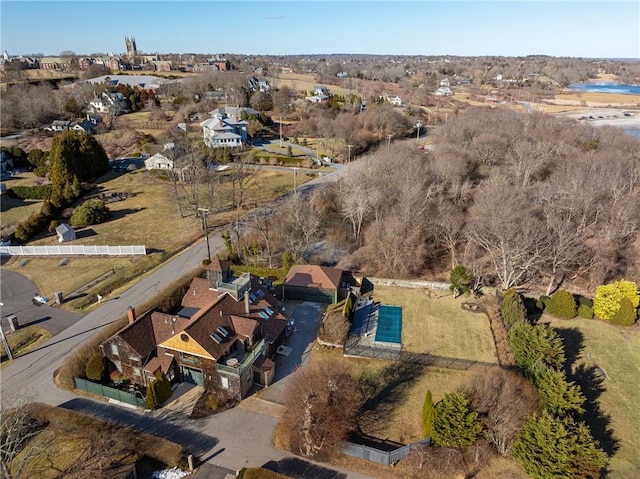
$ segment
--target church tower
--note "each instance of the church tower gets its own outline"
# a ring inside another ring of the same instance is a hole
[[[132,62],[137,54],[136,42],[134,37],[128,38],[130,37],[125,37],[126,53],[127,56]]]

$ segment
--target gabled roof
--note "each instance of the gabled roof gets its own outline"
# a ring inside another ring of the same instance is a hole
[[[284,282],[285,286],[292,286],[316,288],[318,287],[326,289],[338,289],[339,287],[343,271],[341,269],[312,265],[293,265],[289,271]]]
[[[183,330],[187,326],[189,321],[183,318],[153,310],[146,313],[141,317],[118,332],[115,336],[119,336],[122,340],[128,343],[132,349],[138,353],[141,357],[145,357],[156,349],[157,345],[169,338],[176,333]]]
[[[249,338],[253,337],[253,335],[260,324],[254,319],[243,318],[243,317],[233,315],[230,317],[232,325],[235,331],[238,336],[243,336]]]
[[[59,234],[63,234],[70,231],[74,231],[72,227],[68,224],[66,223],[62,223],[56,227],[56,232]]]
[[[195,277],[191,283],[189,289],[183,298],[181,304],[184,307],[202,308],[215,302],[218,297],[218,291],[210,289],[208,280],[205,278]]]

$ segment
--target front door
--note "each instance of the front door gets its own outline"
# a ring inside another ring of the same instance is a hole
[[[204,386],[204,376],[202,370],[186,366],[183,365],[181,368],[184,381],[195,384],[200,386]]]

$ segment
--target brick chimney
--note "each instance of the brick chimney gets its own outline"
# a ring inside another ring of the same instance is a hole
[[[129,306],[127,310],[128,321],[130,325],[136,321],[136,315],[135,308],[131,306]]]
[[[249,290],[246,290],[244,294],[245,312],[248,316],[250,313],[250,305]]]

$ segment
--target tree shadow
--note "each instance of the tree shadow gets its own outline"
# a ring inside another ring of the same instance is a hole
[[[288,457],[277,461],[270,461],[262,466],[265,469],[282,474],[287,477],[294,479],[346,479],[348,474],[315,464],[296,457]]]
[[[611,457],[617,452],[620,446],[619,440],[614,437],[614,432],[611,426],[611,416],[602,411],[598,399],[607,388],[604,384],[606,380],[603,374],[602,369],[597,366],[589,366],[581,364],[574,369],[573,373],[568,374],[568,379],[579,385],[586,399],[584,406],[585,412],[578,418],[585,423],[589,428],[594,438],[599,444],[602,449]]]
[[[76,239],[81,239],[93,236],[97,236],[97,234],[94,229],[90,228],[86,228],[75,232],[77,233],[76,234]]]
[[[614,436],[614,432],[611,426],[611,416],[602,411],[598,399],[605,390],[606,373],[598,366],[585,364],[585,362],[590,362],[588,357],[584,359],[584,334],[575,327],[561,328],[553,328],[563,341],[565,353],[564,369],[568,380],[577,384],[585,397],[584,413],[578,418],[588,426],[594,438],[605,452],[611,457],[620,448],[619,441]]]
[[[128,215],[136,213],[147,209],[143,207],[133,209],[129,208],[125,208],[120,210],[112,210],[109,218],[102,223],[106,223],[118,220]]]
[[[574,327],[566,328],[553,327],[554,330],[562,340],[564,346],[565,360],[563,367],[568,376],[570,375],[574,365],[576,364],[584,349],[584,334],[578,329]]]
[[[418,378],[422,375],[425,369],[425,365],[407,362],[394,362],[379,372],[369,371],[364,371],[356,378],[357,386],[363,401],[358,413],[358,432],[373,436],[381,432],[386,426],[390,418],[392,418],[397,408],[405,399]]]

